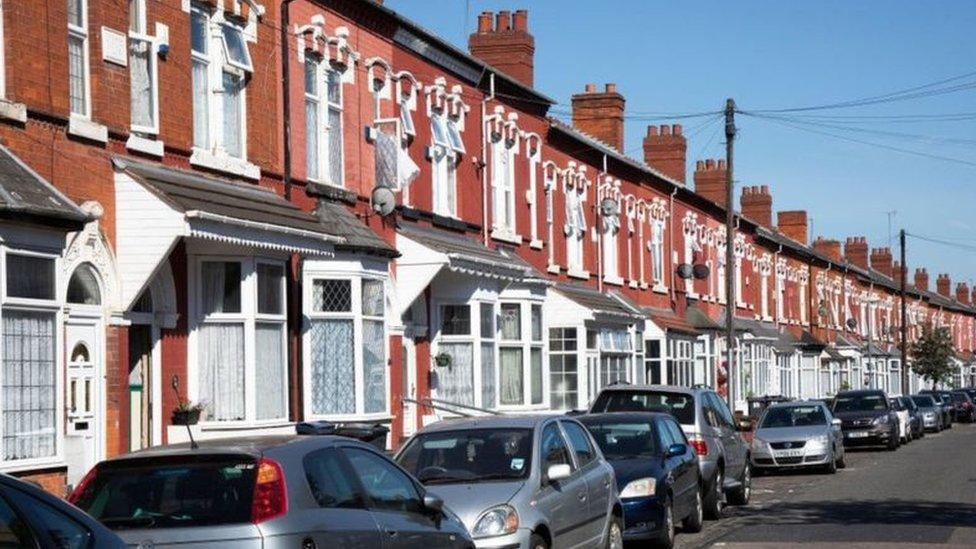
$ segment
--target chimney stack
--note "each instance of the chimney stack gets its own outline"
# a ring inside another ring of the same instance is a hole
[[[624,152],[624,113],[625,101],[623,96],[617,92],[615,83],[607,83],[603,92],[597,92],[595,84],[587,84],[584,93],[572,95],[572,123],[575,128],[589,135],[594,137],[620,152]]]
[[[903,278],[903,274],[907,274],[908,270],[906,265],[905,273],[902,272],[902,267],[899,261],[894,261],[892,268],[895,282],[900,286]]]
[[[697,161],[694,176],[695,189],[696,193],[707,199],[724,207],[726,206],[727,165],[725,160],[706,159]]]
[[[854,237],[848,237],[845,243],[844,250],[845,260],[854,265],[863,269],[868,269],[868,244],[865,236],[856,236]]]
[[[646,164],[667,176],[684,184],[686,180],[686,159],[687,141],[683,134],[683,127],[679,124],[670,125],[664,124],[659,126],[651,125],[647,126],[647,133],[643,141],[644,159]]]
[[[489,11],[479,14],[477,31],[469,36],[469,50],[472,55],[518,81],[530,87],[534,86],[534,57],[535,47],[534,38],[528,31],[528,10],[517,10],[514,14],[504,9],[496,15]]]
[[[747,186],[743,188],[740,200],[742,214],[747,218],[758,223],[763,226],[768,228],[772,228],[772,197],[766,184],[761,186]]]
[[[963,282],[959,282],[956,286],[956,300],[963,304],[967,305],[971,305],[971,298],[970,289],[967,283]]]
[[[951,279],[948,273],[938,274],[937,281],[937,292],[944,297],[948,298],[952,298],[951,285]]]
[[[841,262],[841,245],[840,241],[833,239],[827,239],[823,237],[819,237],[814,241],[813,246],[814,250],[827,257],[834,262]]]
[[[795,210],[793,211],[780,211],[777,215],[777,223],[779,232],[788,237],[804,245],[808,243],[808,227],[807,212],[803,210]]]
[[[893,256],[890,248],[884,247],[882,248],[875,248],[871,250],[870,259],[871,268],[881,273],[889,278],[897,280],[893,265]]]
[[[914,278],[914,286],[918,289],[924,292],[927,292],[929,288],[929,279],[928,274],[926,268],[916,268]]]

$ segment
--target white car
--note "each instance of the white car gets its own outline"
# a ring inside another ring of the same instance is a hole
[[[898,418],[899,426],[899,437],[902,443],[907,443],[913,440],[913,436],[911,427],[911,423],[909,410],[902,405],[897,398],[891,398],[889,399],[892,409]]]

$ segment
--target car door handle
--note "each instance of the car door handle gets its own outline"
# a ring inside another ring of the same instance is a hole
[[[389,537],[393,538],[398,536],[398,531],[389,529],[386,529],[385,532]]]
[[[587,496],[586,492],[580,492],[578,495],[578,499],[582,502],[586,500]]]

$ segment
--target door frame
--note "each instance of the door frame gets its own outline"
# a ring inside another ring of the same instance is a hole
[[[62,390],[65,397],[62,404],[66,407],[69,402],[67,392],[70,386],[68,376],[72,350],[78,342],[84,342],[88,347],[94,371],[94,393],[93,420],[95,453],[93,466],[106,457],[107,409],[105,394],[107,390],[106,363],[105,321],[101,306],[71,304],[66,307],[63,323],[63,358],[62,365],[65,382]],[[82,339],[69,339],[70,326],[92,328],[93,342]],[[67,415],[65,411],[64,430],[67,437]]]
[[[404,372],[401,373],[406,376],[405,382],[408,389],[402,397],[417,399],[417,385],[418,377],[417,366],[416,343],[409,329],[401,338],[402,343],[403,363]],[[418,429],[419,407],[417,404],[402,402],[403,416],[401,434],[405,439],[416,433]],[[408,416],[406,412],[408,407],[412,410],[411,419],[408,433]]]
[[[150,446],[163,444],[162,409],[162,361],[161,327],[154,313],[139,313],[131,312],[126,315],[131,325],[149,326],[150,330],[151,389],[150,400],[152,416],[150,434]],[[128,376],[129,361],[130,357],[126,355],[125,360],[126,371]],[[131,449],[132,441],[128,441]],[[128,388],[126,392],[128,398]]]

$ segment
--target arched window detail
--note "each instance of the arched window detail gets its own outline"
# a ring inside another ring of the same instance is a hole
[[[71,363],[87,363],[91,362],[89,349],[87,347],[84,343],[80,342],[76,344],[71,353]]]
[[[98,278],[90,264],[83,264],[77,268],[71,277],[68,285],[67,296],[67,302],[72,304],[95,305],[101,305],[101,294],[99,286]]]

